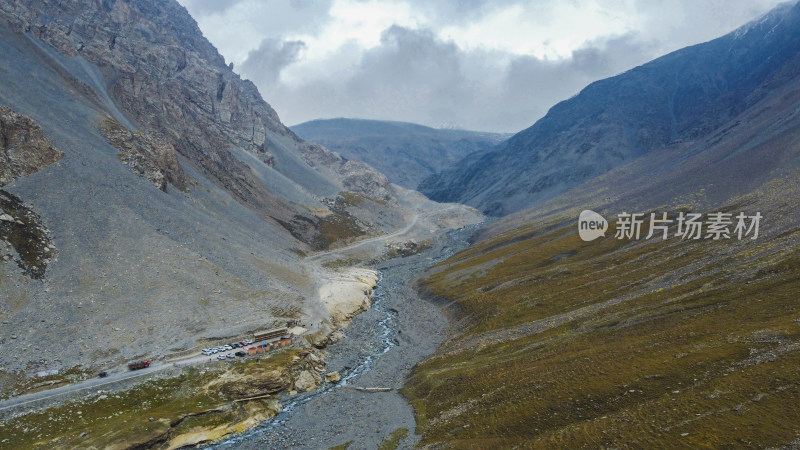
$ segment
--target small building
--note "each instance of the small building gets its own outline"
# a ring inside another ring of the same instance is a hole
[[[280,339],[279,344],[281,347],[285,347],[291,345],[292,343],[292,339],[289,337],[285,336]]]
[[[254,347],[252,347],[248,349],[248,355],[255,355],[256,353],[256,348]]]
[[[278,328],[254,333],[254,338],[255,342],[268,340],[277,338],[286,335],[289,330],[285,327],[281,327],[283,328]]]

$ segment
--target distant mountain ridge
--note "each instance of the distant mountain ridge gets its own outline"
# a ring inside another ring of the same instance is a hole
[[[703,137],[765,96],[773,86],[800,74],[800,4],[780,6],[761,18],[721,38],[679,50],[617,76],[590,84],[577,95],[556,105],[534,125],[480,156],[463,160],[450,169],[425,179],[418,189],[434,200],[466,203],[494,216],[505,215],[542,202],[632,159],[674,143]]]
[[[384,173],[391,182],[413,189],[426,177],[446,169],[471,154],[488,150],[509,136],[505,134],[452,129],[438,129],[412,123],[404,122],[341,118],[314,120],[289,127],[303,139],[315,142],[335,151],[345,158],[364,162]]]

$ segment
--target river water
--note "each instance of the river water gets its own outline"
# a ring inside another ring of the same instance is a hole
[[[375,448],[391,433],[400,428],[410,430],[400,448],[411,448],[417,440],[413,409],[398,392],[413,365],[430,355],[446,338],[447,320],[437,306],[418,298],[411,284],[424,269],[466,247],[468,238],[478,226],[470,226],[445,234],[432,249],[418,255],[389,261],[379,265],[380,276],[371,308],[355,318],[346,330],[346,338],[326,348],[327,371],[339,371],[343,378],[336,384],[322,384],[317,390],[285,399],[283,412],[270,421],[247,433],[230,438],[211,447],[220,449],[325,448],[350,442],[350,449]],[[355,386],[364,387],[394,388],[388,392],[366,392],[348,389]]]

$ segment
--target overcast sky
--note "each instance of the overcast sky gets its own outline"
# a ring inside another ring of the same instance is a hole
[[[474,130],[516,132],[530,126],[554,104],[573,95],[590,82],[620,73],[671,51],[718,37],[753,19],[780,3],[776,0],[596,0],[318,0],[179,0],[197,21],[204,34],[242,77],[252,80],[288,126],[316,118],[351,117],[408,121],[433,126],[456,126]]]

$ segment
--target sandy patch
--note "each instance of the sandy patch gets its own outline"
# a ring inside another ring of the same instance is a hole
[[[374,288],[377,284],[378,278],[378,272],[370,269],[356,268],[349,268],[335,274],[324,284],[319,289],[319,294],[321,301],[331,316],[337,323],[346,324],[357,314],[369,308]]]
[[[303,334],[308,331],[308,329],[303,327],[298,326],[291,328],[287,331],[291,334],[295,336],[299,336]]]

